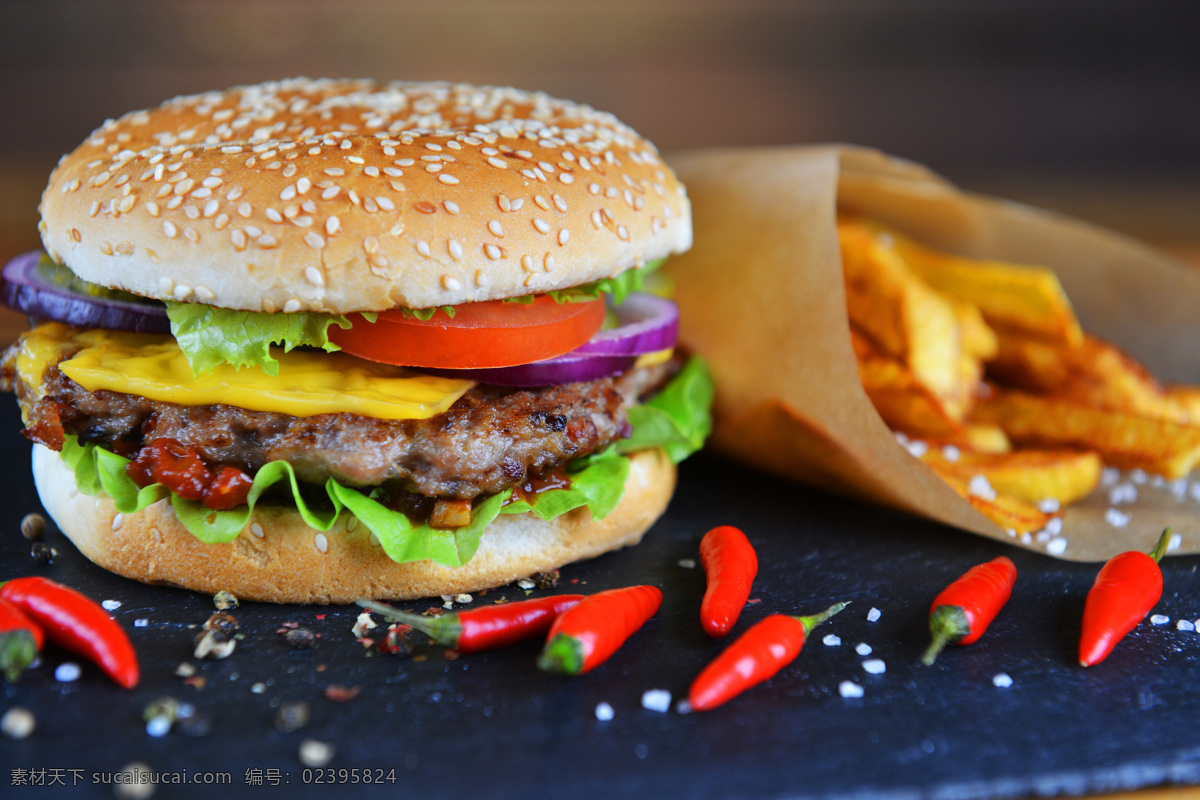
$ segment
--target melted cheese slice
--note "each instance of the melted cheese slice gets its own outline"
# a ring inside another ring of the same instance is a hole
[[[271,377],[258,368],[235,369],[224,364],[210,374],[195,378],[182,351],[170,336],[90,330],[78,331],[54,322],[39,326],[25,335],[17,364],[19,375],[30,386],[39,387],[46,368],[57,362],[61,371],[88,391],[107,390],[183,405],[227,404],[251,410],[274,412],[304,417],[327,413],[349,413],[390,420],[430,418],[447,410],[474,382],[419,374],[405,368],[371,362],[336,352],[272,351],[279,364],[279,374]],[[60,363],[61,355],[82,345],[82,349]]]

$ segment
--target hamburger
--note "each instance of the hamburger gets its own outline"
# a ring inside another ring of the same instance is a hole
[[[92,562],[133,579],[276,602],[348,602],[360,597],[404,599],[481,590],[635,543],[665,510],[674,488],[676,462],[703,444],[712,392],[704,364],[674,351],[677,312],[671,302],[645,290],[659,261],[691,246],[689,203],[684,188],[648,141],[607,113],[539,93],[455,84],[294,79],[184,97],[107,122],[55,167],[40,206],[44,253],[25,254],[4,268],[3,298],[37,323],[3,356],[3,384],[18,396],[39,496],[57,525]]]

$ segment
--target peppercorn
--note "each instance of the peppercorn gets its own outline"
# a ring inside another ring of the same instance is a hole
[[[294,628],[286,631],[284,638],[285,642],[294,649],[310,649],[316,646],[317,636],[311,630],[304,628]]]
[[[556,569],[536,573],[532,578],[537,588],[544,590],[553,589],[557,587],[560,579],[560,570]]]
[[[31,513],[22,518],[20,525],[20,529],[24,538],[30,541],[35,541],[41,539],[48,523],[43,515],[36,513]]]
[[[32,543],[30,551],[31,557],[39,564],[44,565],[48,565],[52,564],[54,559],[57,555],[57,550],[44,542],[39,540]]]
[[[214,604],[217,609],[222,611],[226,611],[237,608],[239,604],[237,597],[228,591],[220,590],[214,597]]]

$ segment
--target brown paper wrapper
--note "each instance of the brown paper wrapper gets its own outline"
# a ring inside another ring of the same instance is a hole
[[[930,245],[958,254],[1046,266],[1056,270],[1085,330],[1123,347],[1165,382],[1200,381],[1200,272],[1127,238],[1046,211],[965,192],[924,168],[869,149],[829,146],[705,150],[675,154],[670,160],[691,195],[696,236],[693,250],[668,262],[681,312],[681,343],[710,360],[717,388],[712,449],[779,475],[912,513],[974,533],[1071,560],[1101,561],[1126,550],[1150,551],[1164,527],[1171,525],[1183,540],[1172,554],[1200,552],[1200,499],[1190,493],[1191,484],[1150,479],[1136,484],[1137,500],[1112,506],[1107,486],[1066,510],[1061,532],[1018,536],[993,524],[897,443],[863,391],[851,345],[836,226],[838,206],[859,211]],[[1106,517],[1113,506],[1129,520],[1115,527]]]

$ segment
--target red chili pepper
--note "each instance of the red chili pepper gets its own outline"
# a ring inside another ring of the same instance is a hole
[[[1016,567],[1009,558],[1001,556],[989,562],[975,566],[944,589],[933,601],[930,614],[930,628],[933,640],[921,661],[930,666],[947,643],[967,645],[978,640],[1010,597],[1017,576]]]
[[[0,585],[0,597],[17,606],[42,628],[47,638],[63,648],[88,657],[124,688],[131,688],[138,683],[139,669],[135,651],[122,628],[96,603],[78,591],[44,578],[35,576],[10,580]]]
[[[15,682],[34,659],[44,643],[44,632],[17,606],[0,598],[0,670],[7,680]]]
[[[545,647],[538,661],[538,666],[545,671],[570,675],[579,675],[588,672],[606,660],[635,632],[656,613],[661,605],[662,593],[657,587],[641,585],[605,591],[585,597],[581,602],[558,617],[550,629]]]
[[[769,679],[798,656],[809,634],[814,628],[846,607],[847,603],[839,603],[818,614],[804,617],[775,614],[768,616],[747,630],[704,669],[692,684],[689,694],[689,702],[693,710],[704,711],[717,707],[750,688]]]
[[[1119,642],[1143,619],[1161,598],[1163,587],[1162,573],[1158,563],[1164,554],[1170,539],[1171,527],[1163,531],[1155,548],[1149,554],[1138,551],[1125,552],[1110,559],[1099,572],[1087,597],[1084,610],[1079,655],[1080,664],[1086,668],[1105,659]]]
[[[706,575],[707,587],[701,605],[700,615],[702,627],[711,638],[725,637],[735,624],[749,596],[758,565],[755,549],[741,530],[732,526],[719,526],[709,531],[702,539],[699,548],[701,563]]]
[[[545,634],[559,615],[580,602],[584,595],[555,595],[536,599],[490,606],[432,617],[402,611],[368,599],[357,600],[360,606],[376,612],[393,621],[406,624],[424,633],[438,643],[465,654],[504,647]]]

